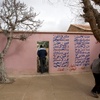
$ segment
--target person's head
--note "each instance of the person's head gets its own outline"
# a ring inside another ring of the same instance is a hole
[[[100,54],[98,56],[100,59]]]
[[[43,48],[42,44],[41,46],[40,44],[40,48]]]

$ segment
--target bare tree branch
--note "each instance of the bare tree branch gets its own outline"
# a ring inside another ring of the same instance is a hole
[[[4,58],[8,50],[9,49],[13,39],[18,39],[23,41],[27,39],[30,35],[32,35],[32,33],[31,32],[37,31],[37,30],[40,26],[42,22],[40,20],[36,20],[37,14],[35,13],[33,8],[28,9],[26,5],[26,4],[19,2],[21,1],[13,0],[3,0],[2,5],[1,7],[0,5],[0,29],[1,29],[3,34],[5,35],[7,39],[6,44],[4,48],[0,53],[0,83],[9,83],[13,80],[10,80],[7,76],[6,72],[4,68],[5,67],[4,64]],[[18,32],[18,30],[22,30],[26,31],[24,34],[15,34],[16,29]],[[32,31],[30,32],[31,34],[29,34],[25,33],[28,31]]]
[[[100,0],[91,0],[95,2],[95,4],[96,4],[100,5]]]

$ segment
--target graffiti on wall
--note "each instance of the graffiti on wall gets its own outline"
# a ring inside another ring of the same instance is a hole
[[[69,36],[67,35],[53,35],[53,63],[54,67],[59,69],[59,71],[63,71],[65,67],[68,67],[69,65],[69,51],[70,53],[69,46]],[[88,35],[75,35],[74,37],[73,44],[74,42],[75,54],[75,60],[74,64],[76,65],[73,66],[71,67],[75,69],[73,70],[76,70],[76,67],[74,66],[81,66],[83,70],[83,68],[82,66],[89,66],[90,64],[90,36]]]
[[[69,36],[67,35],[53,35],[53,63],[55,68],[58,68],[59,71],[63,71],[65,67],[67,67],[69,64]]]
[[[84,35],[79,35],[74,37],[75,53],[75,65],[78,66],[89,66],[90,64],[90,36],[86,35],[82,36]]]

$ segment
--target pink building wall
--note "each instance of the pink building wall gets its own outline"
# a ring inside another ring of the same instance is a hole
[[[40,41],[49,41],[49,73],[71,73],[83,72],[90,71],[90,66],[93,60],[98,57],[98,55],[100,52],[100,43],[97,43],[96,39],[94,37],[91,33],[69,33],[47,32],[39,32],[35,34],[34,34],[31,36],[25,41],[14,40],[5,58],[5,62],[6,68],[8,75],[30,75],[37,74],[37,42]],[[0,36],[0,51],[1,51],[5,44],[5,38],[3,35],[2,38]]]

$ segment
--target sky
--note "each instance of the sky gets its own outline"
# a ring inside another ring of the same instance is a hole
[[[71,11],[71,8],[68,7],[64,5],[65,4],[61,1],[63,0],[50,0],[51,2],[51,3],[47,1],[49,0],[20,0],[20,1],[25,3],[26,4],[28,5],[26,6],[33,7],[34,9],[34,10],[38,15],[39,12],[39,15],[37,17],[37,19],[39,19],[43,21],[43,22],[42,26],[37,30],[39,31],[43,31],[58,32],[66,32],[68,29],[71,23],[75,23],[76,18],[76,14],[75,16]]]
[[[44,22],[42,23],[41,27],[37,30],[39,31],[43,31],[54,32],[66,32],[68,29],[70,25],[70,24],[74,24],[78,22],[76,19],[77,19],[76,17],[76,13],[72,13],[72,10],[75,8],[71,9],[68,5],[67,7],[62,0],[20,0],[20,1],[25,3],[28,7],[33,7],[35,12],[40,15],[36,16],[38,17],[36,18]],[[64,0],[67,1],[72,1],[70,0]],[[47,1],[51,1],[51,3],[49,2]],[[78,13],[77,10],[76,12]],[[75,0],[77,1],[79,0]],[[1,1],[3,0],[0,0]]]

